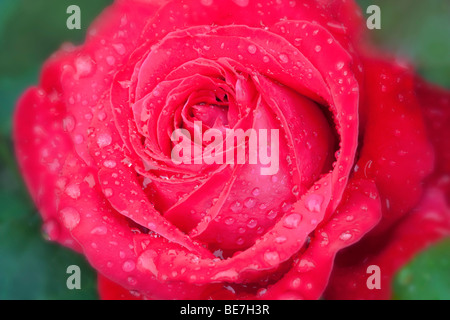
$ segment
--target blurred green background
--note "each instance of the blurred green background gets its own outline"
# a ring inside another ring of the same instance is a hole
[[[87,28],[93,19],[111,0],[0,0],[0,206],[0,299],[97,299],[95,273],[81,256],[56,244],[46,241],[41,232],[41,220],[26,191],[16,167],[11,141],[11,119],[16,99],[25,88],[37,82],[40,67],[45,59],[64,42],[69,41],[77,44],[82,42]],[[450,0],[358,0],[364,12],[369,5],[375,4],[381,7],[381,30],[370,31],[375,42],[390,51],[406,57],[414,63],[419,73],[432,82],[450,89]],[[399,272],[393,283],[396,299],[450,299],[450,240],[445,240],[417,256]],[[67,30],[66,25],[66,8],[74,3],[81,8],[81,30]],[[81,290],[69,290],[66,286],[66,268],[73,264],[81,266]]]

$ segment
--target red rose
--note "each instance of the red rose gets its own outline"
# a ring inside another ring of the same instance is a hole
[[[65,46],[45,63],[39,87],[30,88],[19,101],[15,119],[15,142],[18,160],[31,193],[44,219],[44,228],[50,238],[84,254],[100,275],[99,285],[102,298],[201,299],[245,299],[390,298],[390,278],[414,253],[450,233],[448,200],[450,195],[449,93],[418,80],[410,67],[402,66],[377,52],[367,42],[360,11],[352,1],[299,0],[295,1],[210,0],[192,1],[122,0],[107,8],[90,29],[85,44],[78,47]],[[236,152],[224,162],[212,161],[226,143],[230,129],[257,133],[223,150]],[[368,267],[374,265],[381,271],[381,290],[371,290],[367,285]]]

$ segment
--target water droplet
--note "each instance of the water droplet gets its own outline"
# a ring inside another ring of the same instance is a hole
[[[104,195],[108,198],[112,196],[113,194],[113,190],[109,188],[106,188],[104,191]]]
[[[80,78],[81,77],[85,77],[90,75],[94,70],[94,64],[92,60],[89,56],[84,55],[77,58],[76,57],[75,63],[76,73],[76,77]]]
[[[256,200],[254,198],[250,197],[246,199],[245,198],[244,205],[247,208],[253,208],[256,204]]]
[[[107,116],[105,112],[104,111],[100,111],[97,116],[97,117],[100,121],[104,121],[105,120]]]
[[[107,56],[106,59],[106,61],[108,65],[112,66],[114,65],[116,60],[115,59],[113,56]]]
[[[314,263],[313,262],[309,260],[304,258],[305,259],[301,259],[297,267],[297,271],[302,273],[304,272],[308,272],[310,271],[316,267]]]
[[[248,6],[249,2],[249,0],[233,0],[233,2],[235,2],[238,6],[243,7],[244,7]]]
[[[136,279],[132,277],[128,277],[127,280],[130,285],[135,286],[137,284],[137,280]],[[139,296],[139,293],[135,291],[130,291],[130,293],[136,296],[136,295]]]
[[[283,202],[281,206],[281,211],[285,213],[289,211],[292,207],[293,206],[289,203],[285,202]]]
[[[98,226],[91,230],[91,234],[98,235],[105,235],[107,232],[107,227],[105,226]]]
[[[264,259],[269,265],[274,266],[278,265],[280,262],[280,258],[278,252],[274,251],[268,251],[266,252],[265,252],[263,257]]]
[[[145,270],[150,271],[153,275],[158,276],[158,271],[155,264],[154,259],[157,255],[155,251],[153,250],[147,250],[142,253],[139,257],[137,262],[138,266],[138,270]]]
[[[315,50],[317,53],[321,51],[322,47],[320,45],[316,45],[318,46],[315,46]]]
[[[108,168],[112,168],[116,167],[117,163],[113,160],[105,160],[103,163],[104,166]]]
[[[249,45],[248,48],[248,52],[251,54],[255,54],[257,50],[257,47],[254,45]]]
[[[230,208],[234,213],[236,213],[242,210],[242,204],[238,201],[237,201],[233,203]]]
[[[354,220],[354,216],[353,215],[349,215],[345,218],[347,219],[345,220],[349,222]]]
[[[213,0],[201,0],[201,4],[205,6],[211,6],[213,4]]]
[[[279,236],[275,238],[275,242],[279,244],[283,243],[287,241],[287,238],[284,236]]]
[[[244,243],[244,239],[243,238],[239,238],[236,240],[236,244],[239,245],[245,244]]]
[[[260,194],[260,189],[257,187],[252,190],[252,195],[256,197]]]
[[[292,280],[291,284],[291,288],[295,289],[299,288],[301,283],[301,279],[300,278],[296,278]]]
[[[280,53],[279,58],[282,63],[287,63],[289,60],[288,56],[285,54],[281,54]]]
[[[79,144],[83,143],[84,139],[82,135],[78,134],[74,136],[74,143],[79,145]]]
[[[101,133],[103,134],[99,134],[97,138],[97,143],[100,148],[106,147],[112,143],[112,139],[111,135],[110,135],[106,133]]]
[[[267,218],[270,220],[272,220],[276,218],[277,214],[277,212],[273,210],[270,210],[267,214]]]
[[[235,219],[233,217],[229,217],[227,218],[226,218],[224,222],[225,222],[226,225],[230,225],[234,223]]]
[[[63,122],[63,126],[64,130],[68,132],[72,132],[74,130],[75,126],[75,120],[73,116],[70,115],[65,118],[64,118]]]
[[[263,61],[264,63],[268,63],[270,61],[269,57],[265,56],[263,56]]]
[[[257,220],[253,219],[250,219],[247,224],[248,228],[252,229],[256,227],[258,223]]]
[[[305,205],[308,210],[312,212],[319,212],[321,211],[321,207],[323,200],[323,196],[316,194],[310,194],[312,195],[308,195],[305,199]]]
[[[343,62],[338,62],[336,65],[336,69],[339,70],[340,70],[344,67],[345,63]]]
[[[135,269],[135,265],[134,261],[130,260],[128,260],[124,262],[122,266],[122,270],[125,272],[130,272],[134,270]]]
[[[121,43],[117,43],[119,44],[112,44],[113,47],[119,55],[122,55],[126,53],[126,49],[124,45]]]
[[[346,241],[352,238],[352,234],[348,231],[347,231],[343,233],[342,233],[339,238],[340,239],[343,241]]]
[[[71,230],[73,229],[79,224],[80,220],[80,216],[79,212],[75,209],[70,207],[68,207],[61,210],[60,213],[62,217],[62,221],[64,226],[68,229]]]
[[[297,213],[292,213],[294,214],[291,214],[286,217],[285,218],[283,224],[286,228],[288,228],[292,229],[297,228],[302,219],[302,217],[301,215]]]
[[[79,185],[75,184],[70,184],[72,185],[67,186],[65,190],[65,193],[70,197],[74,199],[78,199],[80,197],[80,193],[81,193]]]
[[[298,185],[294,185],[292,189],[292,191],[293,195],[297,197],[299,194],[299,187]]]

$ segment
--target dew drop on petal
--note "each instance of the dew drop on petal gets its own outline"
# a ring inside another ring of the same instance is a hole
[[[297,272],[301,273],[305,273],[310,271],[313,270],[316,266],[313,262],[308,259],[304,258],[300,260],[296,268]]]
[[[83,55],[85,56],[80,56],[75,60],[76,76],[79,77],[85,77],[90,75],[94,70],[94,64],[92,60],[89,56]]]
[[[275,242],[279,244],[283,243],[287,241],[287,238],[284,236],[279,236],[275,238]]]
[[[287,63],[289,60],[288,56],[284,54],[280,54],[279,57],[280,61],[284,63]]]
[[[227,217],[224,221],[225,224],[228,225],[232,225],[235,221],[236,220],[232,217]]]
[[[248,6],[249,2],[249,0],[233,0],[233,2],[235,2],[238,6],[243,7],[244,7]]]
[[[247,208],[253,208],[256,204],[256,200],[254,198],[250,197],[244,200],[244,206]]]
[[[113,47],[119,55],[122,55],[126,53],[126,49],[124,45],[120,43],[116,44],[112,44]]]
[[[352,238],[352,234],[350,232],[346,231],[347,232],[342,233],[339,238],[340,239],[343,241],[346,241]]]
[[[321,207],[323,200],[323,196],[318,194],[310,194],[312,195],[308,195],[305,199],[305,205],[308,210],[312,212],[319,212],[321,211]]]
[[[97,143],[100,148],[106,147],[112,143],[112,139],[111,135],[110,135],[106,133],[101,133],[103,134],[99,134],[97,138]]]
[[[78,134],[74,136],[74,143],[79,145],[79,144],[83,143],[84,139],[82,135]]]
[[[107,56],[106,59],[107,64],[111,66],[113,66],[114,65],[116,61],[114,57],[112,56]]]
[[[295,289],[299,288],[301,283],[301,279],[300,278],[296,278],[292,280],[291,283],[291,288]]]
[[[113,194],[113,190],[109,188],[106,188],[104,191],[104,195],[108,198],[112,196]]]
[[[105,160],[103,163],[104,166],[108,168],[112,168],[116,167],[117,163],[113,160]]]
[[[122,268],[124,272],[130,272],[134,270],[135,268],[135,264],[132,260],[128,260],[123,263]]]
[[[239,202],[237,201],[233,203],[230,208],[234,213],[236,213],[242,210],[242,204]]]
[[[252,190],[252,195],[256,197],[257,196],[260,194],[260,189],[257,187]]]
[[[107,227],[105,226],[98,226],[91,230],[91,234],[98,235],[105,235],[107,232]]]
[[[80,220],[80,216],[79,212],[75,209],[71,207],[68,207],[61,210],[60,213],[62,217],[62,221],[64,226],[68,229],[71,230],[73,229],[79,224]]]
[[[257,50],[256,46],[254,45],[249,45],[248,48],[248,52],[251,54],[255,54]]]
[[[105,112],[101,111],[100,111],[97,116],[97,117],[100,121],[104,121],[105,120],[107,116]]]
[[[298,226],[302,219],[302,217],[301,215],[297,213],[294,213],[289,215],[284,218],[283,225],[287,228],[293,229],[298,227]]]
[[[205,6],[211,6],[213,4],[213,0],[201,0],[201,4]]]
[[[75,126],[75,120],[73,116],[69,115],[65,118],[64,117],[63,124],[64,130],[66,130],[68,132],[72,132],[74,130]]]
[[[267,218],[270,220],[272,220],[276,218],[278,214],[277,211],[273,210],[270,210],[267,214]]]
[[[79,185],[75,184],[72,184],[66,187],[68,188],[65,189],[65,193],[70,197],[74,199],[78,199],[79,198],[81,193]]]
[[[280,262],[280,258],[278,252],[274,251],[268,251],[266,252],[265,252],[263,257],[264,259],[269,265],[274,266],[278,265]]]
[[[253,219],[250,219],[247,224],[247,227],[251,229],[255,228],[256,227],[258,223],[257,220]]]

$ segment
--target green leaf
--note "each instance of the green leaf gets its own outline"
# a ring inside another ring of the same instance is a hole
[[[381,30],[370,30],[369,33],[375,42],[386,51],[405,58],[413,64],[421,75],[430,81],[441,85],[450,89],[450,18],[450,1],[434,0],[423,1],[419,0],[358,0],[364,14],[367,18],[366,10],[369,5],[379,5],[381,12]]]
[[[418,255],[401,270],[397,274],[394,279],[393,285],[394,297],[400,300],[450,300],[450,238],[447,238]]]
[[[0,224],[0,255],[1,259],[0,266],[0,300],[7,299],[37,299],[41,300],[56,299],[97,299],[96,280],[96,274],[82,256],[58,245],[44,241],[40,231],[41,221],[36,212],[30,212],[22,215],[16,219],[12,219]],[[80,267],[81,273],[81,290],[68,290],[66,283],[67,279],[71,274],[66,272],[69,265],[76,265]]]

